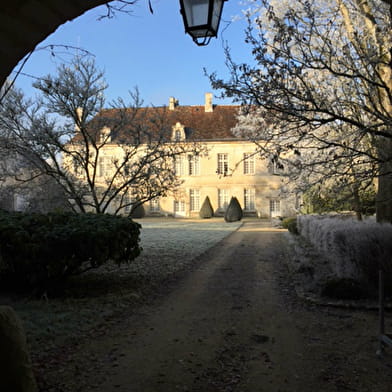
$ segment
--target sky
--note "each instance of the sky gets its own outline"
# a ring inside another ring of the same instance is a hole
[[[34,97],[35,91],[31,85],[35,78],[55,73],[56,66],[71,59],[75,51],[55,47],[54,57],[49,50],[39,49],[49,45],[67,45],[84,49],[93,54],[98,67],[104,70],[106,80],[109,85],[106,96],[108,102],[120,97],[129,102],[129,90],[138,87],[145,106],[155,106],[168,105],[169,97],[174,97],[179,100],[179,105],[204,105],[204,94],[209,91],[218,96],[218,91],[213,90],[208,79],[204,74],[204,67],[209,72],[216,72],[219,77],[227,78],[228,72],[225,64],[224,47],[223,43],[227,42],[231,48],[234,59],[238,62],[250,61],[250,49],[244,42],[245,21],[241,16],[243,7],[240,0],[229,0],[224,3],[222,18],[217,39],[213,38],[208,46],[204,47],[197,46],[192,40],[190,36],[185,34],[182,17],[180,13],[178,0],[152,0],[151,4],[154,12],[150,13],[147,0],[140,0],[132,9],[132,15],[118,13],[113,19],[97,19],[106,12],[105,7],[98,7],[59,27],[56,31],[40,44],[24,66],[22,72],[31,76],[19,75],[16,81],[16,86],[22,89],[27,96]],[[230,100],[213,99],[215,104],[231,104]]]

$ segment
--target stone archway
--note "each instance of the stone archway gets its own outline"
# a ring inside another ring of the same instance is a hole
[[[0,17],[0,86],[3,85],[6,79],[21,59],[61,25],[81,15],[88,10],[109,2],[106,0],[70,0],[66,1],[60,0],[16,0],[12,2],[6,2],[2,6]]]

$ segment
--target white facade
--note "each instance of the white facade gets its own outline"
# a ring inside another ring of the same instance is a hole
[[[168,131],[167,144],[162,142],[163,151],[178,142],[185,146],[189,143],[189,153],[171,156],[156,164],[168,165],[169,171],[173,170],[182,183],[177,189],[164,197],[156,198],[142,205],[147,216],[171,216],[181,218],[198,217],[202,204],[208,196],[216,216],[223,216],[232,196],[237,198],[245,214],[262,218],[281,217],[293,215],[296,209],[295,200],[282,195],[282,178],[272,163],[258,155],[256,146],[253,142],[236,138],[232,131],[237,122],[238,106],[217,106],[212,104],[212,94],[206,93],[204,106],[180,106],[176,98],[170,97],[168,109],[155,107],[152,114],[160,114]],[[96,185],[104,191],[108,183],[115,183],[110,179],[115,171],[115,162],[121,162],[127,148],[132,148],[132,144],[121,145],[116,140],[116,132],[112,136],[110,128],[103,127],[100,134],[99,156],[95,165],[93,156],[89,168],[97,174]],[[132,202],[133,197],[137,198],[143,192],[135,185],[132,191],[136,194],[122,195]],[[135,158],[141,157],[147,145],[140,144],[135,146]],[[63,164],[80,177],[84,174],[78,172],[65,157]],[[114,198],[107,212],[121,211]],[[196,142],[204,147],[200,149],[190,148]],[[117,114],[115,110],[105,114],[114,118]],[[122,208],[122,213],[129,214],[131,207]],[[148,118],[148,108],[146,108],[142,119]],[[131,132],[126,140],[129,144],[133,137]],[[124,180],[120,175],[120,182]]]
[[[281,192],[282,178],[278,175],[274,174],[272,166],[265,159],[261,159],[256,152],[256,145],[251,142],[235,140],[226,140],[222,141],[205,141],[209,155],[201,155],[197,157],[187,156],[177,159],[174,164],[177,173],[184,182],[175,194],[154,201],[154,205],[144,206],[147,215],[159,215],[179,217],[197,217],[204,200],[208,196],[211,202],[215,215],[223,215],[232,196],[236,197],[244,210],[244,214],[264,218],[288,216],[294,213],[295,203],[291,198],[282,197]]]

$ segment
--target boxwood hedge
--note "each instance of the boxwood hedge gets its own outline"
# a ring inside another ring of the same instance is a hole
[[[40,290],[45,290],[72,275],[78,274],[92,268],[96,268],[111,260],[119,264],[132,262],[140,253],[141,249],[139,245],[140,225],[129,218],[104,214],[79,214],[67,213],[31,214],[16,212],[2,212],[0,214],[0,281],[16,288]]]

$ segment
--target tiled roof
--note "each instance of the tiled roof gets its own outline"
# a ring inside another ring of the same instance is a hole
[[[101,129],[105,125],[112,129],[112,141],[118,141],[123,138],[130,139],[133,127],[128,125],[135,121],[154,124],[155,128],[165,129],[165,137],[170,141],[172,128],[178,122],[185,127],[185,132],[188,138],[194,140],[217,140],[232,139],[236,137],[231,130],[236,125],[239,106],[229,105],[214,105],[212,112],[206,112],[204,105],[198,106],[177,106],[171,110],[167,107],[162,107],[140,108],[136,112],[130,109],[126,116],[134,118],[128,122],[124,117],[124,111],[117,109],[105,109],[91,122],[96,124],[92,128],[98,130],[97,128]],[[118,120],[122,117],[121,121]]]
[[[215,106],[212,112],[205,112],[204,106],[178,106],[173,110],[169,110],[169,118],[174,125],[176,122],[180,122],[186,129],[191,131],[191,137],[198,139],[225,139],[235,137],[231,130],[236,125],[237,119],[238,106],[225,106]]]

